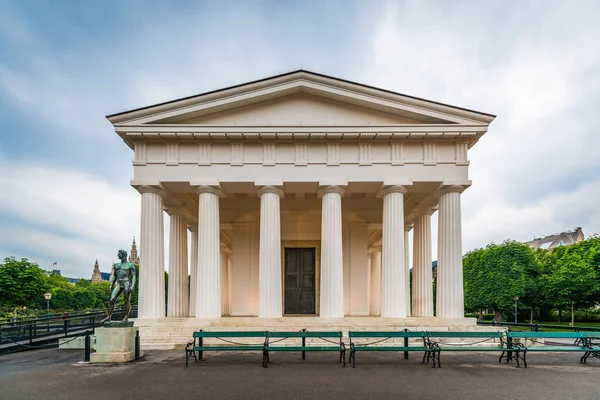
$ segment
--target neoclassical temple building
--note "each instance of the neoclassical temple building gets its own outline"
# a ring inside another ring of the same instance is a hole
[[[469,151],[485,133],[495,116],[300,70],[249,83],[108,116],[116,132],[133,151],[133,187],[139,191],[141,203],[139,320],[190,317],[209,319],[242,317],[283,319],[306,315],[317,319],[368,316],[388,318],[434,317],[432,274],[432,248],[437,247],[438,268],[435,318],[462,319],[464,315],[461,236],[461,195],[469,186]],[[432,243],[431,218],[434,211],[438,222],[437,243]],[[170,236],[164,238],[164,212],[170,216]],[[165,305],[164,270],[169,272],[168,299]],[[409,230],[413,230],[413,259],[409,259]],[[163,264],[168,245],[168,266]],[[412,289],[408,278],[412,266]]]

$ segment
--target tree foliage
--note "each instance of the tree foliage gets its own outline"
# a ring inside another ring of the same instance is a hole
[[[0,266],[0,305],[7,307],[29,307],[37,303],[49,287],[49,281],[45,271],[40,268],[36,263],[29,261],[25,258],[18,260],[13,257],[7,257]]]
[[[532,250],[528,245],[512,241],[506,241],[499,245],[491,244],[484,248],[477,249],[467,253],[463,261],[466,311],[475,312],[490,309],[494,309],[496,321],[501,318],[502,314],[513,313],[514,303],[517,296],[520,310],[525,306],[531,310],[531,321],[535,309],[554,309],[559,311],[559,319],[561,310],[592,307],[600,302],[600,238],[595,235],[587,239],[568,246],[562,246],[549,250],[540,249]]]
[[[468,253],[465,258],[463,263],[465,286],[465,308],[469,311],[478,311],[492,308],[497,315],[497,320],[503,314],[512,310],[517,297],[524,303],[530,305],[539,300],[536,278],[540,275],[541,266],[532,249],[527,245],[513,241],[506,241],[499,245],[492,243],[484,249],[478,249]]]
[[[47,304],[43,294],[47,292],[51,293],[50,309],[54,311],[95,309],[108,307],[110,295],[110,282],[103,282],[93,283],[89,280],[81,279],[73,285],[68,282],[66,278],[52,272],[41,269],[37,264],[24,259],[18,260],[13,257],[8,257],[0,265],[0,308],[5,308],[7,312],[12,309],[25,307],[29,310],[36,310],[45,314]],[[133,304],[137,304],[137,290],[135,290],[131,299]],[[136,274],[140,270],[136,264]],[[121,297],[120,304],[124,303]]]

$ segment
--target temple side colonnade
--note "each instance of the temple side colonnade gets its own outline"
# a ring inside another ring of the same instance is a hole
[[[185,318],[218,319],[224,317],[279,318],[310,316],[324,319],[369,316],[388,318],[424,317],[454,320],[464,319],[462,256],[461,195],[470,186],[468,153],[487,131],[493,115],[405,95],[307,71],[299,70],[249,83],[108,116],[116,132],[133,151],[133,176],[130,184],[141,194],[140,261],[138,317],[142,319]],[[432,218],[437,218],[437,243],[432,243]],[[165,212],[169,217],[169,238],[164,238]],[[433,271],[431,255],[437,251],[437,267]],[[168,296],[165,296],[165,270],[168,270]],[[433,273],[437,280],[435,297],[433,291]]]

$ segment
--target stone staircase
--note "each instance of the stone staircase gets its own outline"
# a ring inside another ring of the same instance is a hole
[[[193,332],[202,329],[206,330],[219,331],[257,330],[280,331],[298,331],[305,329],[312,331],[343,331],[344,341],[348,346],[348,330],[371,330],[399,330],[408,329],[412,331],[463,331],[467,330],[490,331],[496,331],[501,328],[489,326],[477,326],[475,319],[447,319],[427,317],[390,318],[368,317],[350,317],[334,319],[315,317],[290,317],[270,319],[264,319],[253,317],[224,317],[216,319],[186,318],[134,319],[134,325],[139,328],[140,336],[140,345],[143,350],[156,349],[162,350],[175,349],[184,349],[186,344],[191,341]],[[236,338],[234,342],[243,343],[255,343],[259,338]],[[308,339],[310,343],[325,343],[317,339]]]

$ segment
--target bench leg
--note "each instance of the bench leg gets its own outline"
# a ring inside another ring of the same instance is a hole
[[[507,351],[503,351],[500,356],[498,362],[500,363],[502,362],[502,358],[503,358],[506,352]],[[508,361],[508,356],[507,358],[507,363]]]
[[[515,355],[516,360],[517,368],[520,368],[519,357],[520,359],[520,350],[517,350],[516,353],[516,357]]]
[[[524,368],[527,368],[527,363],[526,359],[527,349],[525,349],[523,353],[523,355],[522,359],[524,364]]]
[[[189,352],[190,351],[186,350],[186,362],[185,367],[187,368],[188,366],[189,356]]]
[[[345,349],[345,347],[344,346],[340,352],[340,361],[343,361],[343,368],[347,367],[346,366]]]
[[[263,349],[263,354],[262,367],[264,368],[268,368],[269,358],[268,350],[267,349]]]
[[[586,363],[587,361],[587,357],[589,356],[590,352],[585,352],[581,358],[580,361],[580,363]]]
[[[349,362],[353,363],[352,364],[352,368],[355,368],[355,350],[353,346],[352,346],[350,351],[350,355]]]

